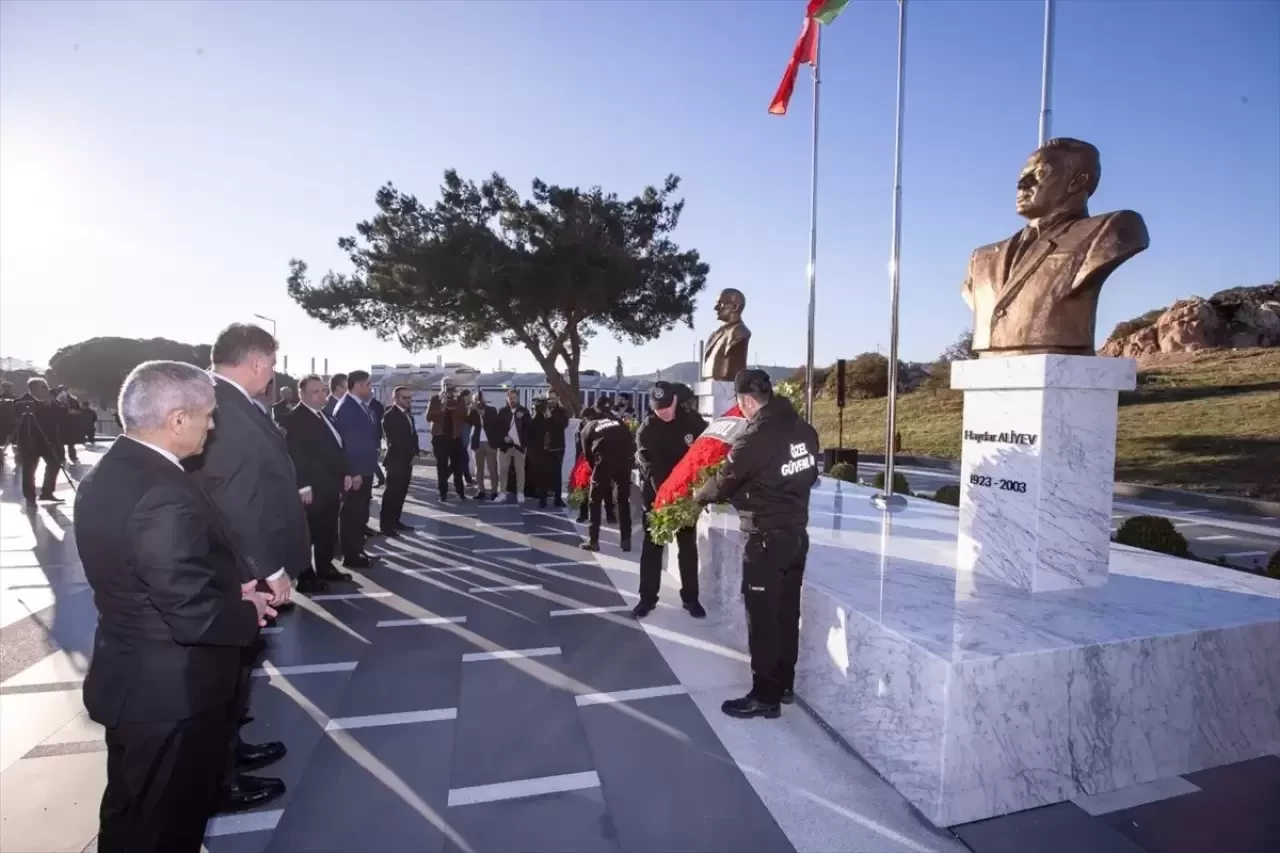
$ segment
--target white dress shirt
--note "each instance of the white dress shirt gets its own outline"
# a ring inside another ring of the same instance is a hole
[[[518,409],[512,409],[512,418],[508,436],[513,446],[520,447],[519,435],[517,427],[517,423],[519,411]]]
[[[329,418],[320,410],[315,409],[306,404],[302,404],[320,419],[328,428],[337,442],[340,448],[343,446],[342,438]]]
[[[180,469],[185,471],[179,458],[174,454],[166,449],[126,434],[122,437],[148,448],[162,456]]]

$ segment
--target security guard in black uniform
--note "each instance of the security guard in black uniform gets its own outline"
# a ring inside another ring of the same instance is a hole
[[[810,491],[818,478],[818,436],[784,397],[774,395],[768,374],[759,370],[741,370],[734,379],[738,405],[750,422],[735,442],[720,473],[697,490],[695,497],[702,506],[727,500],[739,511],[742,531],[747,534],[743,563],[743,592],[748,618],[753,687],[745,697],[724,702],[721,710],[732,717],[780,717],[780,704],[794,701],[793,687],[798,650],[801,586],[809,542],[807,531]]]
[[[638,619],[652,612],[658,600],[663,566],[663,547],[652,540],[648,531],[649,515],[658,490],[693,443],[707,427],[707,422],[695,412],[681,405],[676,386],[659,380],[650,390],[651,412],[642,422],[636,434],[637,464],[640,476],[644,511],[643,519],[644,533],[640,561],[639,602],[631,613]],[[698,600],[698,563],[695,529],[687,528],[678,532],[676,540],[683,606],[694,618],[705,618],[706,612]]]
[[[628,426],[603,409],[597,418],[586,424],[581,434],[583,451],[591,466],[591,483],[589,493],[589,519],[588,540],[581,545],[583,549],[598,552],[602,505],[608,496],[615,493],[619,520],[620,544],[623,551],[631,551],[630,475],[635,461],[636,447],[634,438]]]
[[[4,462],[8,445],[13,437],[17,422],[17,414],[12,384],[8,381],[0,382],[0,465]]]

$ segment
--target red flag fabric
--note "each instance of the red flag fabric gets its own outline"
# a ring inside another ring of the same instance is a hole
[[[785,115],[793,92],[800,65],[815,65],[817,58],[819,26],[812,16],[825,5],[826,0],[809,0],[801,32],[797,40],[782,79],[769,108],[769,113],[775,115]]]

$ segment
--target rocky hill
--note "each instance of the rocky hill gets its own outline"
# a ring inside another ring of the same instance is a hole
[[[1280,279],[1273,284],[1220,291],[1207,298],[1192,297],[1118,325],[1100,351],[1102,355],[1127,357],[1139,359],[1157,354],[1182,353],[1214,349],[1237,349],[1280,346]]]

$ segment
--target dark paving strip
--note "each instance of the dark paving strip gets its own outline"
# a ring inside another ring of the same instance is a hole
[[[789,851],[793,847],[689,696],[670,696],[625,703],[587,706],[579,709],[605,796],[616,826],[620,845],[624,850],[737,851]]]
[[[455,830],[468,844],[464,849],[451,841],[444,846],[445,853],[459,853],[467,849],[489,853],[525,853],[529,851],[571,851],[585,853],[605,853],[627,849],[619,844],[614,820],[602,790],[596,788],[545,795],[524,799],[476,804],[451,808],[447,817]],[[651,851],[675,850],[670,847],[651,847]]]
[[[1066,802],[954,827],[952,831],[975,853],[1094,853],[1151,853],[1073,804]],[[1211,847],[1200,851],[1204,853],[1218,849]]]
[[[1177,797],[1147,804],[1101,816],[1100,821],[1133,841],[1148,853],[1201,853],[1205,851],[1230,851],[1234,853],[1274,853],[1280,846],[1280,756],[1265,756],[1254,760],[1186,775],[1186,779],[1202,790]]]
[[[0,695],[32,694],[77,691],[83,687],[83,681],[67,681],[38,684],[27,684],[0,686]]]
[[[105,741],[100,739],[95,741],[43,744],[36,746],[23,756],[23,759],[34,759],[55,756],[102,752],[107,751]]]

